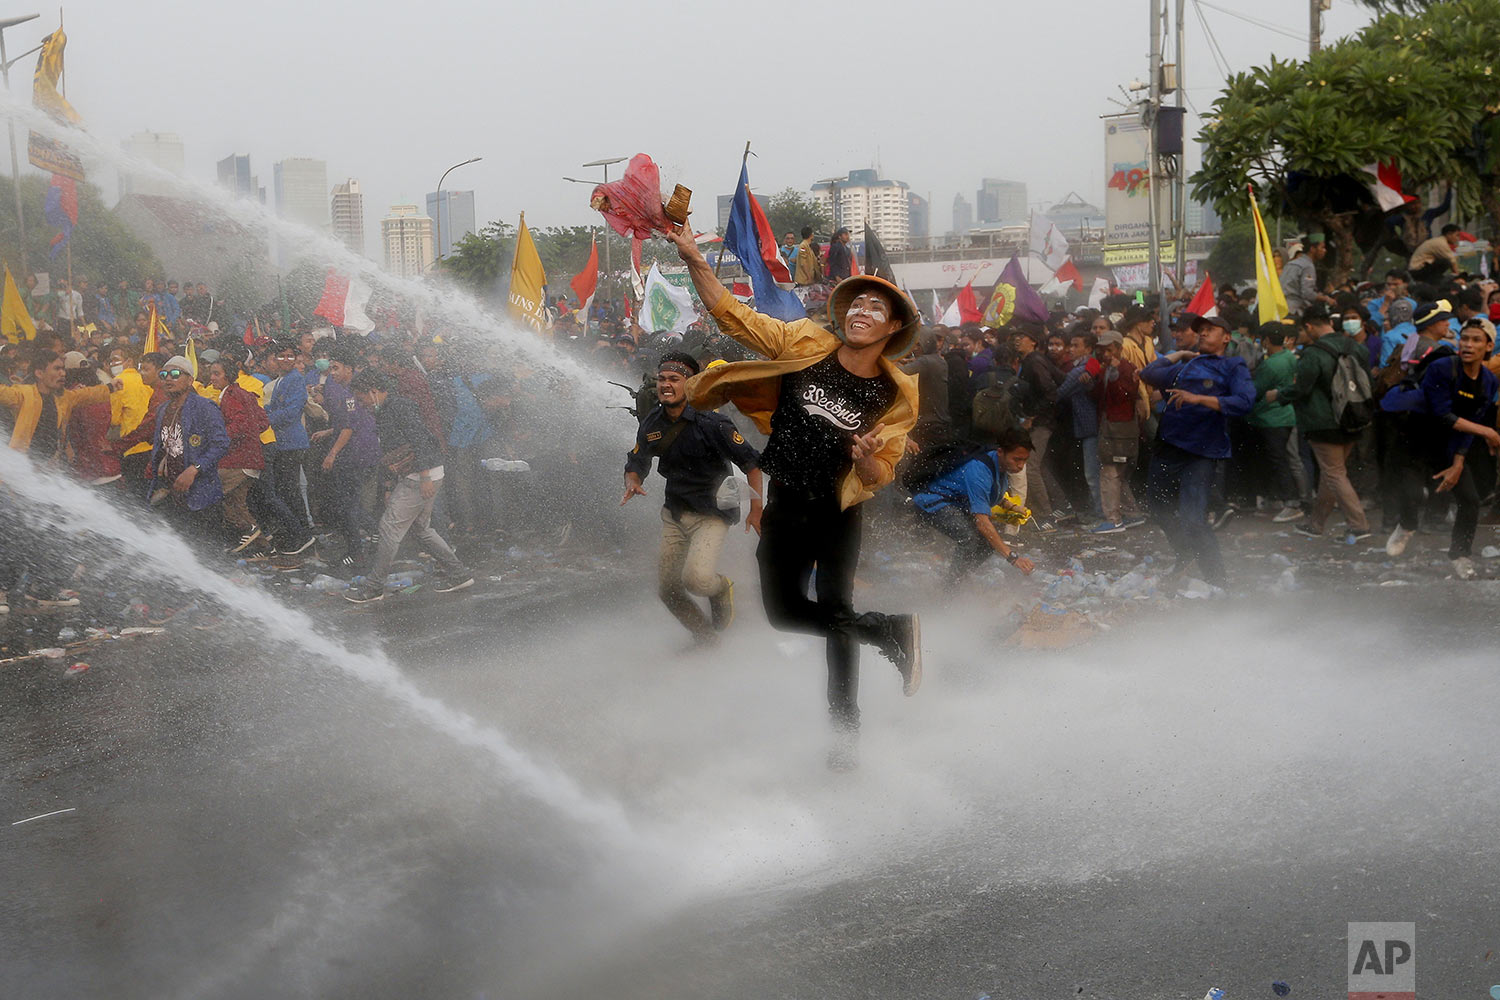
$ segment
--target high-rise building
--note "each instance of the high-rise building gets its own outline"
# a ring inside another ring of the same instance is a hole
[[[418,205],[391,205],[390,214],[380,221],[386,271],[400,277],[417,277],[422,275],[433,261],[433,223],[431,218],[419,211]]]
[[[332,234],[356,254],[365,254],[364,212],[361,188],[358,179],[350,178],[344,182],[333,187],[330,202]]]
[[[726,229],[732,211],[733,195],[721,195],[717,195],[717,219],[718,231],[722,234]]]
[[[907,195],[908,205],[909,236],[913,240],[920,240],[927,239],[931,234],[931,206],[929,200],[909,190]]]
[[[426,194],[426,209],[428,217],[434,220],[436,230],[437,252],[439,257],[445,257],[453,252],[453,247],[466,236],[477,231],[474,203],[474,192],[470,190],[451,190]]]
[[[812,186],[814,196],[833,217],[835,230],[847,227],[856,240],[860,237],[867,223],[887,248],[906,246],[911,235],[907,184],[899,181],[880,178],[874,169],[851,170],[846,179],[839,181],[822,181]]]
[[[976,195],[977,222],[981,225],[994,224],[1012,224],[1025,221],[1028,217],[1027,185],[1023,182],[984,178]]]
[[[962,236],[966,234],[973,228],[974,222],[973,205],[961,194],[955,194],[952,211],[953,217],[952,231],[958,235]]]
[[[273,168],[275,205],[277,214],[283,218],[300,223],[321,232],[330,231],[330,204],[325,193],[328,189],[326,163],[322,160],[307,158],[289,158],[276,163]]]
[[[122,142],[123,149],[129,154],[179,176],[183,175],[185,167],[185,156],[183,143],[177,134],[144,131],[133,134]],[[136,174],[121,170],[119,178],[119,194],[122,198],[129,194],[180,196],[180,191],[170,182],[144,174]]]
[[[239,196],[253,198],[264,204],[266,200],[265,189],[258,184],[258,176],[251,173],[250,159],[249,155],[233,154],[217,162],[217,175],[220,183]]]

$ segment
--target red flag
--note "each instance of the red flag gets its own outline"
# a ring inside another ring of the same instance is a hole
[[[752,288],[748,283],[742,282],[733,282],[731,289],[731,294],[736,297],[743,298],[750,297],[754,294]]]
[[[578,299],[581,308],[586,309],[588,303],[593,297],[597,288],[599,263],[596,241],[591,239],[591,250],[589,258],[582,271],[570,281],[570,285]]]
[[[1075,291],[1082,291],[1083,281],[1080,273],[1070,257],[1055,272],[1052,280],[1060,284],[1067,282],[1071,282]]]
[[[983,317],[983,312],[978,306],[973,286],[971,281],[960,290],[957,299],[961,323],[965,325],[981,323]]]
[[[253,327],[251,322],[247,320],[245,330],[242,338],[244,345],[253,347],[256,343],[256,338]]]
[[[747,191],[752,216],[757,233],[760,255],[765,263],[773,281],[787,283],[792,282],[792,277],[785,262],[779,252],[776,237],[767,217],[753,194]]]
[[[315,315],[324,317],[333,325],[340,326],[344,324],[345,305],[349,291],[349,278],[329,267],[325,280],[325,286],[320,301],[313,311]]]
[[[1210,276],[1205,270],[1205,278],[1185,310],[1188,313],[1203,317],[1214,317],[1218,316],[1214,287]]]

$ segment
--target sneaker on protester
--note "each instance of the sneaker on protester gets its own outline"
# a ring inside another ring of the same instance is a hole
[[[308,534],[303,541],[294,545],[290,545],[285,548],[277,548],[277,554],[284,555],[299,555],[305,552],[316,543],[316,536]]]
[[[1216,531],[1224,527],[1228,522],[1238,511],[1236,506],[1232,504],[1228,504],[1214,516],[1211,522],[1212,529]]]
[[[922,679],[922,660],[920,626],[919,616],[914,614],[884,615],[885,634],[878,647],[879,652],[895,664],[903,680],[903,693],[908,696],[914,695],[920,687]]]
[[[258,540],[264,536],[259,526],[252,525],[249,531],[240,537],[237,543],[229,548],[230,553],[239,553],[245,550]]]
[[[1135,515],[1126,515],[1121,523],[1124,529],[1131,529],[1145,525],[1149,522],[1145,516],[1137,514]]]
[[[1300,523],[1295,526],[1294,531],[1298,534],[1306,537],[1315,538],[1322,538],[1325,533],[1321,530],[1317,529],[1306,523]]]
[[[1471,558],[1466,556],[1462,556],[1452,560],[1453,571],[1456,577],[1461,580],[1472,580],[1476,578],[1477,574],[1475,566]]]
[[[1414,537],[1415,532],[1403,528],[1398,525],[1389,536],[1385,545],[1386,554],[1393,557],[1398,557],[1404,554],[1410,541]]]
[[[358,587],[353,587],[343,594],[344,600],[357,604],[364,604],[377,602],[383,599],[385,595],[384,588],[379,583],[367,582]]]
[[[443,573],[434,588],[434,592],[446,594],[466,589],[474,585],[475,579],[471,571],[466,568]]]
[[[1126,530],[1124,524],[1106,520],[1098,523],[1088,529],[1091,534],[1104,534],[1119,533]]]
[[[1299,520],[1305,516],[1305,513],[1299,505],[1288,504],[1283,506],[1279,512],[1272,518],[1273,523],[1286,523]]]
[[[1359,531],[1351,529],[1347,532],[1346,541],[1352,544],[1353,543],[1365,540],[1372,537],[1372,532],[1369,528]]]

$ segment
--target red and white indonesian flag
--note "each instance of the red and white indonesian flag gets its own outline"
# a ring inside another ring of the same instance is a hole
[[[1218,316],[1215,291],[1210,275],[1205,271],[1205,278],[1186,308],[1185,312],[1206,318]]]
[[[1072,287],[1075,291],[1082,291],[1083,285],[1081,275],[1069,256],[1058,268],[1053,275],[1039,290],[1041,294],[1062,294],[1068,287]]]
[[[1389,162],[1366,165],[1360,169],[1368,175],[1366,181],[1372,194],[1383,212],[1393,211],[1417,199],[1413,196],[1407,195],[1402,191],[1401,175],[1393,160]]]
[[[587,262],[581,272],[570,280],[570,286],[580,302],[579,310],[583,316],[583,326],[587,330],[590,308],[598,285],[598,254],[596,240],[591,238],[591,251]]]
[[[1110,294],[1110,282],[1105,277],[1101,276],[1096,278],[1091,288],[1088,303],[1089,307],[1096,310],[1102,308],[1103,299]]]
[[[1069,243],[1052,222],[1045,217],[1033,215],[1031,220],[1029,241],[1031,250],[1052,270],[1058,270],[1069,257]]]
[[[332,324],[364,335],[374,330],[376,324],[366,315],[365,308],[372,294],[371,288],[357,277],[346,276],[331,268],[327,272],[324,291],[314,313],[325,318]]]

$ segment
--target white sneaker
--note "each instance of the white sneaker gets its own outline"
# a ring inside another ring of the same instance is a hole
[[[1303,510],[1298,506],[1283,506],[1281,510],[1272,518],[1273,523],[1285,523],[1298,520],[1305,516]]]
[[[1471,580],[1476,578],[1477,574],[1472,559],[1465,556],[1452,560],[1452,564],[1455,576],[1459,579],[1464,580]]]
[[[1398,525],[1392,532],[1387,541],[1385,547],[1386,554],[1393,557],[1402,556],[1415,532],[1404,529]]]

